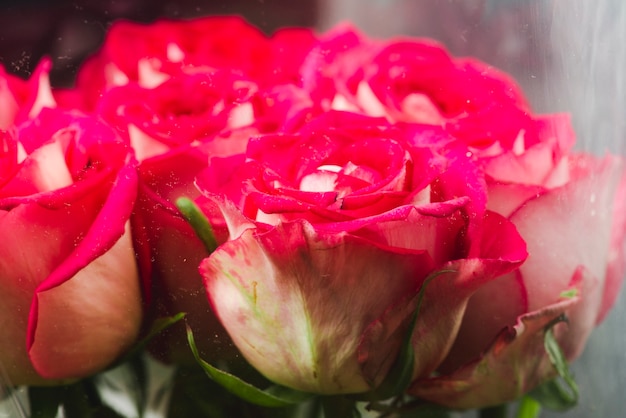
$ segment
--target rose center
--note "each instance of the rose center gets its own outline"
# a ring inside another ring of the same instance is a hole
[[[342,198],[347,195],[355,191],[368,186],[380,180],[381,176],[378,172],[368,167],[357,165],[349,161],[344,166],[332,165],[323,165],[318,167],[316,171],[303,176],[300,182],[299,189],[303,191],[312,192],[325,192],[334,191],[338,193],[338,198]]]

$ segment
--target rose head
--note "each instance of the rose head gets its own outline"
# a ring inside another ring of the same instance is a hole
[[[98,104],[97,112],[127,136],[140,161],[153,156],[167,153],[171,149],[188,144],[211,141],[223,131],[227,132],[238,128],[251,126],[254,122],[254,111],[250,99],[257,90],[257,85],[250,80],[228,71],[217,71],[209,73],[202,73],[172,78],[153,88],[144,88],[135,83],[114,88],[103,95]],[[234,150],[230,153],[241,152],[245,147],[245,143],[231,138],[227,141]]]
[[[486,173],[488,194],[487,207],[506,217],[513,223],[528,246],[529,257],[519,269],[501,277],[480,289],[470,299],[457,340],[440,369],[440,377],[415,383],[410,393],[454,408],[468,408],[499,404],[513,400],[555,375],[556,371],[545,354],[543,338],[545,328],[561,314],[566,315],[569,323],[554,325],[555,336],[568,361],[572,361],[580,355],[593,328],[604,318],[616,299],[624,274],[626,219],[625,202],[626,174],[623,159],[609,156],[602,159],[586,154],[568,154],[575,137],[566,115],[552,115],[533,119],[537,126],[536,142],[526,142],[522,132],[512,150],[501,150],[498,154],[478,158]]]
[[[416,306],[417,295],[428,277],[440,272],[424,289],[425,296],[412,337],[416,357],[414,377],[427,375],[438,367],[453,342],[468,297],[487,282],[519,265],[525,257],[525,246],[507,220],[485,210],[485,183],[475,165],[466,156],[466,150],[449,146],[450,138],[442,129],[426,125],[412,130],[390,125],[387,121],[343,112],[329,112],[293,134],[266,135],[251,139],[246,154],[223,161],[215,159],[197,181],[202,192],[220,205],[229,229],[229,240],[203,261],[200,268],[212,306],[238,348],[250,363],[274,382],[305,391],[328,394],[362,392],[378,387],[392,364]],[[233,166],[231,176],[223,175],[222,167]]]
[[[536,135],[528,104],[519,87],[511,77],[475,59],[452,57],[443,46],[430,39],[399,38],[383,42],[369,39],[350,27],[339,27],[322,36],[309,54],[302,67],[304,86],[324,109],[344,110],[385,118],[393,122],[401,121],[437,125],[441,126],[476,152],[488,149],[495,144],[509,150],[522,129],[530,142]]]
[[[136,195],[137,179],[135,163],[129,148],[109,127],[91,117],[44,108],[38,117],[3,133],[0,178],[0,232],[5,239],[0,244],[0,322],[0,361],[7,369],[9,380],[14,384],[42,384],[89,376],[107,367],[133,343],[139,331],[142,310],[140,285],[131,241],[129,219]]]
[[[206,165],[209,158],[226,157],[243,152],[250,136],[265,130],[273,131],[280,128],[290,120],[300,120],[299,115],[306,113],[308,103],[295,86],[280,86],[259,91],[257,85],[248,79],[228,71],[215,71],[174,77],[153,88],[145,88],[133,83],[111,89],[101,98],[97,111],[124,136],[132,146],[139,161],[139,195],[132,219],[134,242],[138,252],[144,281],[153,283],[153,312],[156,317],[174,315],[185,311],[187,322],[198,334],[202,328],[210,338],[199,339],[200,351],[210,357],[215,350],[204,349],[202,341],[213,341],[222,330],[217,320],[210,321],[215,326],[208,326],[207,318],[212,317],[197,266],[207,251],[175,207],[176,199],[183,196],[193,199],[198,198],[198,192],[194,185],[194,178]],[[189,348],[182,346],[183,356],[171,352],[170,347],[179,353],[182,339],[174,337],[167,341],[162,341],[153,345],[162,358],[190,357]],[[203,205],[221,242],[226,239],[223,217],[215,205],[207,204]],[[179,323],[166,333],[184,335],[184,327]]]
[[[234,71],[264,86],[286,83],[299,82],[298,68],[314,39],[312,31],[304,28],[282,29],[269,37],[236,15],[188,20],[161,20],[149,25],[120,20],[111,27],[100,51],[85,62],[78,75],[77,82],[81,98],[79,108],[93,109],[101,93],[115,86],[136,82],[143,87],[155,87],[171,77],[224,69]],[[233,47],[233,40],[237,40],[237,46]]]

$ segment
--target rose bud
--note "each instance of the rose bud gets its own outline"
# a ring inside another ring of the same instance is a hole
[[[485,209],[486,189],[481,173],[466,155],[467,149],[448,146],[451,139],[442,129],[426,125],[413,132],[392,126],[383,119],[331,111],[292,134],[264,135],[251,139],[245,155],[222,160],[215,159],[196,181],[202,192],[220,205],[229,229],[229,240],[202,262],[200,268],[211,305],[241,353],[257,369],[273,382],[303,391],[326,394],[365,392],[378,387],[388,372],[408,332],[415,352],[414,378],[427,376],[441,364],[454,340],[469,297],[488,282],[518,266],[526,257],[525,245],[510,222]],[[424,296],[414,329],[408,329],[421,290]],[[219,175],[230,165],[232,176]]]
[[[44,108],[38,116],[2,134],[0,150],[0,233],[5,239],[0,242],[0,334],[0,359],[12,384],[21,385],[53,384],[92,375],[107,368],[133,344],[139,331],[142,314],[142,297],[131,239],[129,218],[135,201],[137,185],[136,163],[129,147],[110,127],[91,117]]]

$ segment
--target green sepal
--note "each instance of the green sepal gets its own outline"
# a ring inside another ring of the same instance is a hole
[[[209,255],[217,248],[217,241],[210,223],[204,214],[192,200],[185,197],[180,197],[176,202],[177,207],[185,219],[190,225],[199,239],[200,239]]]
[[[558,373],[558,377],[539,386],[531,391],[530,395],[538,401],[543,406],[549,409],[560,411],[565,411],[577,405],[579,396],[579,392],[578,387],[571,373],[566,359],[552,331],[552,327],[557,323],[567,321],[566,317],[563,315],[557,318],[549,324],[546,328],[544,340],[544,347],[549,358],[552,364]]]
[[[544,408],[556,411],[566,411],[577,405],[577,398],[572,397],[570,393],[568,393],[556,379],[547,382],[537,387],[528,393]]]
[[[267,407],[283,407],[301,403],[311,398],[313,395],[277,385],[264,390],[244,381],[238,377],[212,366],[200,358],[193,336],[191,329],[187,326],[187,336],[189,345],[196,361],[210,378],[231,393],[248,402],[257,405]]]
[[[516,418],[537,418],[541,410],[541,404],[536,400],[530,396],[524,396],[519,403],[519,407],[517,413]]]

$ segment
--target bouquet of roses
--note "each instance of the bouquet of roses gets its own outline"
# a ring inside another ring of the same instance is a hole
[[[573,151],[575,136],[567,114],[536,115],[511,77],[476,59],[452,57],[443,46],[427,39],[374,40],[345,24],[321,35],[306,29],[283,29],[268,37],[238,17],[213,17],[187,21],[160,21],[147,25],[119,21],[110,28],[102,49],[84,63],[71,90],[49,87],[50,60],[43,59],[28,81],[0,71],[0,311],[0,370],[7,386],[27,386],[32,416],[55,416],[61,406],[66,417],[123,415],[118,404],[103,401],[102,377],[113,367],[127,367],[137,386],[140,405],[148,384],[143,353],[177,367],[168,390],[168,416],[379,416],[426,417],[479,407],[486,416],[507,416],[501,405],[521,398],[519,417],[535,417],[541,405],[560,410],[576,404],[577,389],[567,364],[581,354],[588,336],[615,302],[626,268],[626,172],[624,159],[610,154],[600,157]]]

